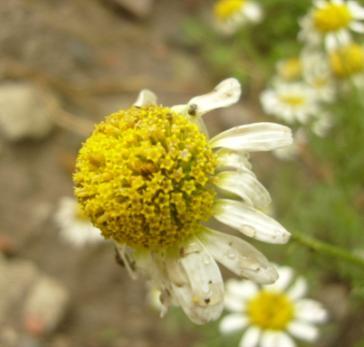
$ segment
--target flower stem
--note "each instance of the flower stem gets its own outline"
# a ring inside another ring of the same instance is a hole
[[[364,258],[351,253],[351,252],[344,249],[340,247],[332,245],[316,239],[312,237],[299,232],[292,233],[292,240],[312,250],[333,258],[337,258],[362,268],[364,271]]]

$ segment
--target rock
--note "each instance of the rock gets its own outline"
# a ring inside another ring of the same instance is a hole
[[[52,112],[55,108],[57,103],[54,97],[33,85],[25,82],[17,83],[13,82],[0,85],[0,131],[8,141],[16,141],[27,138],[34,139],[39,139],[43,138],[49,134],[53,127]]]
[[[148,16],[151,12],[154,0],[112,0],[112,1],[121,7],[135,16],[142,18],[144,18]]]

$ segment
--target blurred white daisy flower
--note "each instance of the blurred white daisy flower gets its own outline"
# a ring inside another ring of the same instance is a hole
[[[269,89],[262,92],[261,99],[262,107],[267,114],[273,115],[280,119],[281,119],[290,124],[297,123],[295,122],[305,123],[313,117],[318,112],[319,106],[317,97],[313,88],[302,82],[293,82],[291,83],[277,82]]]
[[[313,9],[301,20],[301,30],[299,37],[308,44],[316,46],[323,42],[328,50],[329,50],[347,43],[351,41],[350,31],[362,33],[364,32],[364,23],[361,22],[364,20],[364,8],[354,1],[334,0],[315,0]]]
[[[101,235],[100,230],[94,227],[82,211],[80,206],[73,197],[64,197],[60,199],[58,208],[55,215],[55,220],[60,231],[60,235],[64,241],[76,247],[82,247],[89,244],[93,244],[105,241]]]
[[[144,89],[133,106],[110,115],[96,127],[81,149],[76,162],[75,193],[85,212],[106,238],[114,241],[125,266],[133,277],[141,274],[148,278],[150,287],[159,289],[163,315],[171,304],[179,305],[193,322],[200,324],[217,319],[223,310],[224,283],[217,261],[237,275],[261,283],[273,283],[277,277],[276,270],[261,253],[243,239],[208,228],[204,223],[213,217],[248,237],[271,243],[287,243],[290,234],[278,223],[260,211],[271,202],[269,194],[253,173],[247,156],[248,152],[272,150],[292,143],[291,132],[287,127],[272,123],[259,123],[235,127],[209,139],[202,121],[202,115],[215,109],[229,106],[237,102],[241,93],[241,87],[236,79],[230,78],[222,82],[210,93],[192,98],[187,104],[170,107],[158,105],[156,95]]]
[[[321,113],[318,118],[313,121],[311,125],[311,128],[314,134],[320,137],[326,137],[328,134],[331,128],[333,127],[334,123],[332,116],[329,112],[321,112]]]
[[[304,50],[301,55],[302,64],[303,68],[303,77],[305,81],[314,91],[317,99],[324,102],[331,102],[335,99],[336,90],[334,80],[329,63],[329,60],[326,54],[316,50],[315,51],[309,50]]]
[[[293,338],[313,343],[319,336],[318,328],[314,325],[325,322],[327,318],[327,312],[319,302],[304,297],[307,289],[307,284],[304,278],[298,277],[293,282],[294,274],[290,267],[278,267],[279,279],[272,285],[260,287],[249,281],[243,281],[231,280],[227,282],[225,302],[226,309],[232,312],[222,319],[219,326],[222,333],[228,333],[240,331],[245,332],[238,347],[292,347],[297,346]]]
[[[223,33],[227,34],[231,34],[235,32],[244,25],[248,23],[259,23],[262,19],[262,10],[260,5],[256,2],[249,0],[217,0],[214,6],[214,16],[216,21],[217,29]]]

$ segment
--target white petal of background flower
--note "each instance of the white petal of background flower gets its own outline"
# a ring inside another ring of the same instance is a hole
[[[248,319],[240,314],[229,314],[222,319],[220,323],[219,328],[222,333],[229,333],[244,329],[248,324]]]
[[[328,316],[327,312],[319,302],[309,299],[301,299],[296,302],[295,307],[296,307],[296,311],[295,315],[298,319],[313,323],[321,323],[325,322],[328,318]]]
[[[311,342],[315,341],[318,337],[318,329],[314,326],[308,323],[296,321],[293,321],[288,327],[288,331],[295,337],[299,339]]]
[[[248,328],[246,332],[243,336],[239,344],[239,347],[257,347],[258,345],[259,340],[261,332],[261,331],[259,328],[252,326]]]
[[[307,290],[307,283],[305,279],[301,277],[300,277],[296,279],[296,280],[288,290],[287,292],[288,296],[293,300],[296,300],[301,298],[306,294]]]
[[[296,345],[295,344],[291,337],[287,334],[283,332],[267,331],[262,334],[261,342],[260,346],[263,347],[293,347]]]

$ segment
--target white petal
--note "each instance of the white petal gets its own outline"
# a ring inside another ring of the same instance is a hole
[[[288,290],[287,293],[289,297],[293,300],[296,300],[301,298],[306,294],[307,290],[307,283],[305,279],[301,277],[299,277]]]
[[[219,328],[222,333],[228,333],[243,329],[247,326],[248,322],[248,319],[244,316],[240,314],[229,314],[222,319],[220,323]]]
[[[239,344],[239,347],[257,347],[259,341],[260,335],[261,332],[259,328],[251,326],[246,332],[242,338]]]
[[[187,113],[192,116],[195,115],[202,115],[208,112],[218,108],[227,107],[231,105],[236,103],[239,99],[241,94],[241,88],[240,84],[238,80],[234,78],[228,78],[220,83],[215,87],[213,91],[207,94],[195,97],[191,99],[188,103],[188,109]]]
[[[168,260],[167,265],[168,274],[173,284],[173,289],[177,299],[187,315],[197,324],[202,324],[212,320],[216,320],[221,315],[223,308],[223,293],[224,295],[223,281],[220,271],[215,261],[210,255],[200,241],[196,240],[181,250],[181,256],[178,261]]]
[[[295,344],[291,337],[289,337],[286,333],[282,332],[272,331],[267,331],[263,333],[261,341],[261,347],[295,347]]]
[[[245,301],[242,300],[236,297],[237,296],[229,295],[225,294],[224,305],[225,307],[228,311],[237,312],[241,313],[245,311],[246,307],[246,305]]]
[[[271,199],[269,194],[263,185],[259,182],[254,174],[247,170],[246,171],[226,172],[222,172],[217,175],[215,181],[214,179],[214,184],[218,187],[226,191],[233,193],[237,195],[241,198],[248,204],[252,206],[257,208],[264,209],[271,203]]]
[[[364,33],[364,24],[360,22],[353,22],[350,26],[350,28],[354,31],[358,32],[359,33]]]
[[[314,326],[308,323],[295,321],[291,323],[288,327],[288,331],[295,337],[299,339],[311,342],[315,341],[318,337],[318,329]]]
[[[137,99],[134,104],[134,106],[139,107],[154,105],[156,105],[157,101],[157,96],[151,91],[147,89],[143,89],[139,94]]]
[[[235,274],[242,277],[248,278],[261,284],[265,284],[274,282],[279,277],[275,269],[269,262],[264,255],[255,249],[252,245],[237,237],[219,232],[209,229],[209,232],[204,235],[206,238],[206,244],[210,252],[216,260],[222,264]]]
[[[244,281],[232,279],[231,279],[227,281],[226,286],[226,295],[230,295],[239,298],[239,300],[244,301],[244,300],[249,298],[256,294],[259,290],[258,286],[253,282],[249,281]]]
[[[264,242],[274,243],[278,243],[280,244],[288,242],[290,234],[286,229],[273,219],[241,202],[227,199],[221,199],[217,201],[214,217],[221,222],[235,229],[248,236]]]
[[[235,127],[221,133],[210,140],[210,143],[213,148],[228,148],[233,150],[250,151],[267,151],[286,146],[292,143],[292,134],[290,129],[285,126],[273,123],[257,123]]]
[[[252,166],[249,160],[249,159],[248,155],[244,153],[240,153],[224,149],[222,149],[216,152],[216,153],[218,161],[218,169],[221,170],[232,170],[234,169],[243,171],[248,169],[249,170]]]
[[[291,282],[293,278],[294,273],[292,269],[289,267],[278,267],[278,279],[272,284],[265,287],[270,290],[281,291],[281,292],[285,291]]]
[[[296,305],[296,314],[295,314],[298,319],[313,323],[320,323],[324,322],[328,319],[328,315],[327,312],[319,302],[309,299],[302,299],[298,301],[297,301],[295,307]]]
[[[263,16],[262,10],[261,6],[257,3],[251,1],[247,1],[244,7],[244,13],[247,18],[251,21],[257,23],[261,21]]]

